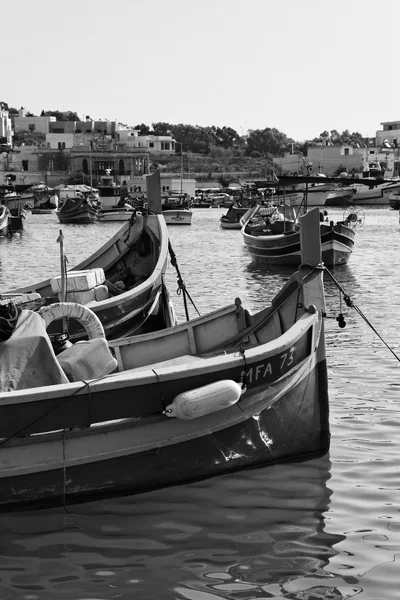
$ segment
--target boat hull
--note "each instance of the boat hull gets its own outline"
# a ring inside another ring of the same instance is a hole
[[[19,449],[14,462],[12,476],[5,476],[5,468],[0,479],[0,510],[68,504],[114,495],[142,493],[154,489],[213,476],[252,466],[268,465],[287,460],[304,458],[325,453],[329,448],[329,417],[326,364],[323,358],[319,361],[311,360],[308,368],[304,368],[286,379],[283,391],[275,397],[267,385],[257,385],[247,392],[237,406],[190,421],[180,421],[176,419],[149,419],[149,423],[140,425],[138,420],[105,433],[101,428],[84,429],[54,433],[52,439],[42,443],[39,435],[33,444],[23,438],[17,441]],[[119,392],[125,395],[132,394],[133,390],[128,386]],[[5,447],[2,458],[2,465],[6,464]],[[225,373],[215,375],[223,378]],[[184,386],[193,385],[185,381]]]
[[[168,209],[161,211],[166,223],[170,225],[191,225],[192,217],[192,211],[188,210],[181,209],[181,210]]]
[[[354,197],[354,203],[360,206],[367,205],[384,205],[386,206],[390,204],[390,196],[395,193],[399,193],[400,183],[389,183],[382,186],[377,186],[370,188],[366,185],[355,184],[356,193]]]

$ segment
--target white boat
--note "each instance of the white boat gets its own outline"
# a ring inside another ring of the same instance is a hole
[[[352,185],[356,192],[354,196],[354,204],[361,205],[389,205],[391,195],[400,191],[400,180],[386,181],[387,182],[377,185],[373,185],[369,186],[365,183],[361,184],[356,183]],[[371,184],[377,181],[374,177],[370,177]]]
[[[192,217],[192,211],[188,209],[170,209],[161,211],[166,223],[172,225],[172,224],[177,225],[191,225]]]
[[[135,209],[135,207],[128,198],[124,197],[120,186],[115,183],[113,178],[110,174],[109,168],[106,172],[106,176],[102,176],[100,184],[98,188],[99,199],[101,207],[98,214],[99,221],[129,221],[133,214]]]

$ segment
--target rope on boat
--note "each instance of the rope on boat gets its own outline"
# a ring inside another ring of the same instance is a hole
[[[400,362],[400,358],[395,352],[388,344],[383,338],[357,305],[352,301],[350,297],[345,291],[341,285],[329,270],[325,266],[325,270],[332,280],[343,296],[344,301],[349,308],[353,308],[371,329],[398,361]],[[340,327],[344,327],[346,324],[343,315],[340,313],[337,319]]]
[[[183,295],[184,306],[185,310],[186,320],[189,321],[189,316],[187,302],[187,298],[189,299],[196,311],[199,316],[201,316],[189,293],[183,280],[178,266],[176,256],[171,244],[170,240],[168,240],[168,247],[170,255],[171,260],[171,264],[173,265],[177,272],[177,280],[178,282],[177,295]]]

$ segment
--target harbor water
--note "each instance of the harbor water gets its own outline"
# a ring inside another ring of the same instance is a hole
[[[54,509],[0,515],[0,600],[158,600],[257,600],[284,598],[294,600],[398,600],[400,569],[400,363],[400,291],[399,276],[400,236],[399,213],[387,207],[365,209],[365,225],[357,230],[354,251],[348,264],[331,272],[360,311],[347,307],[330,277],[326,277],[327,314],[326,333],[330,405],[331,447],[328,455],[306,461],[253,469],[144,494]],[[227,209],[194,209],[192,225],[167,227],[182,277],[198,311],[203,314],[241,298],[244,307],[253,312],[268,304],[293,270],[256,265],[250,261],[239,230],[221,230],[218,219]],[[60,247],[56,240],[61,229],[55,215],[29,215],[22,235],[0,239],[0,293],[59,273]],[[69,268],[87,256],[119,229],[121,222],[62,226]],[[169,265],[167,281],[179,320],[185,320],[182,296],[177,294],[177,272]],[[330,219],[341,218],[342,211],[338,208],[329,210]],[[342,312],[347,326],[340,328],[336,317]],[[189,303],[190,317],[196,317],[196,309]]]

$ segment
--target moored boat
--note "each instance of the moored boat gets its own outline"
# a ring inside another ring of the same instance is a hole
[[[172,193],[168,194],[163,194],[161,199],[162,207],[162,213],[167,224],[174,225],[191,225],[193,213],[190,207],[190,197],[185,193]]]
[[[329,408],[323,319],[325,314],[318,211],[311,211],[302,220],[303,267],[292,276],[270,305],[253,315],[243,309],[240,301],[171,329],[106,343],[101,334],[88,342],[75,345],[55,356],[40,315],[30,311],[22,311],[13,334],[0,345],[3,389],[0,394],[0,507],[4,510],[66,504],[120,494],[131,494],[250,467],[323,454],[329,449]],[[19,359],[18,377],[11,382],[9,374],[17,355]],[[31,351],[26,351],[26,335],[30,335]],[[41,315],[46,319],[46,307]]]
[[[275,205],[271,202],[264,202],[256,205],[246,219],[242,219],[242,233],[245,245],[253,261],[274,264],[299,266],[301,259],[300,234],[299,230],[298,215],[293,207],[286,204]],[[347,264],[350,258],[355,239],[356,226],[363,223],[363,218],[359,217],[357,207],[351,207],[345,215],[342,221],[333,222],[328,220],[324,213],[320,212],[321,217],[320,230],[323,262],[328,266],[337,266]]]
[[[135,209],[133,203],[129,200],[127,191],[123,194],[122,186],[115,183],[113,178],[110,174],[110,170],[108,169],[105,176],[101,176],[101,181],[98,187],[99,199],[101,207],[99,213],[99,221],[128,221],[131,217]]]
[[[99,209],[100,207],[98,201],[82,194],[65,199],[59,206],[58,210],[56,212],[59,222],[63,224],[87,224],[96,222],[99,217]]]
[[[11,217],[9,210],[7,206],[1,203],[0,208],[0,236],[7,236],[9,233],[9,227],[10,215]]]
[[[220,217],[220,226],[225,229],[241,229],[241,218],[245,216],[246,213],[251,209],[248,207],[243,207],[235,205],[232,205],[226,214]]]

